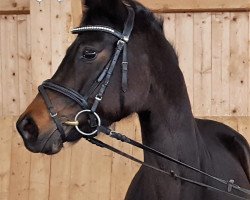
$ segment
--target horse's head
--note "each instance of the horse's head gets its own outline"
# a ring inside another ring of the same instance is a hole
[[[103,125],[108,126],[112,123],[121,119],[134,112],[138,112],[144,109],[150,92],[150,86],[152,82],[150,75],[149,62],[154,59],[155,55],[151,52],[153,48],[150,39],[158,36],[157,31],[161,32],[161,24],[157,22],[151,13],[138,4],[128,1],[135,13],[134,26],[130,21],[128,26],[133,26],[133,30],[127,43],[127,51],[123,48],[114,67],[108,86],[103,95],[103,98],[97,108],[96,112],[101,116]],[[107,79],[109,68],[112,63],[117,47],[117,42],[122,39],[104,30],[100,31],[86,30],[82,31],[78,29],[74,31],[79,35],[68,49],[64,58],[57,71],[52,78],[50,82],[76,91],[83,96],[90,96],[86,100],[90,109],[94,103],[96,96]],[[81,135],[73,128],[64,124],[65,121],[74,120],[77,113],[83,109],[77,102],[59,92],[47,87],[43,87],[40,92],[19,119],[17,123],[17,128],[22,137],[27,148],[33,152],[40,152],[48,154],[53,154],[58,152],[61,148],[64,141],[75,141],[81,138]],[[87,13],[81,24],[81,27],[101,25],[109,27],[123,33],[127,19],[129,14],[127,6],[120,0],[86,0]],[[79,117],[81,130],[90,131],[93,129],[89,125],[89,116],[92,114],[83,115]],[[51,116],[50,109],[54,109],[56,113],[61,127],[67,138],[62,139],[60,130]],[[129,63],[127,72],[123,67],[124,56],[123,51],[126,51]],[[95,85],[95,80],[101,80],[99,84]],[[126,75],[128,80],[126,91]],[[50,103],[54,107],[48,109]],[[125,38],[121,41],[126,43]]]

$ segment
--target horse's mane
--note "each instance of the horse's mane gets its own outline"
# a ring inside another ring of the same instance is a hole
[[[147,22],[157,30],[158,30],[158,31],[163,33],[163,23],[164,21],[162,17],[158,15],[157,17],[152,11],[151,11],[140,3],[136,1],[131,0],[129,1],[132,5],[132,3],[135,5],[135,9],[136,13],[140,13],[145,16],[145,19],[143,19]]]
[[[140,3],[136,1],[132,0],[128,0],[124,2],[126,2],[134,8],[137,18],[137,19],[140,23],[139,22],[139,27],[134,31],[144,31],[144,30],[149,28],[150,27],[159,32],[163,33],[163,21],[162,17],[158,16],[157,16],[151,11]],[[88,21],[89,17],[92,15],[98,16],[98,15],[102,16],[104,15],[108,17],[111,21],[114,24],[122,29],[124,24],[124,20],[121,20],[121,18],[125,18],[126,19],[127,16],[122,16],[122,12],[119,12],[120,7],[118,8],[114,6],[110,5],[98,6],[91,10],[87,9],[86,7],[85,14],[87,15],[84,15],[81,21],[81,25],[84,25],[86,21]]]

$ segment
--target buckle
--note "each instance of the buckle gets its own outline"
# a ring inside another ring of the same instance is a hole
[[[117,48],[120,50],[122,50],[123,46],[124,48],[125,42],[125,41],[121,39],[119,40],[118,40],[117,44]]]
[[[53,119],[54,118],[59,114],[55,113],[50,113],[50,115]]]
[[[234,180],[230,180],[229,182],[228,180],[228,186],[227,191],[230,192],[231,192],[234,185]]]
[[[123,71],[127,71],[128,69],[128,62],[124,62],[123,60],[122,65],[123,68],[122,69]]]
[[[95,98],[97,101],[101,101],[103,97],[101,95],[99,98],[98,94],[96,97],[95,95]]]

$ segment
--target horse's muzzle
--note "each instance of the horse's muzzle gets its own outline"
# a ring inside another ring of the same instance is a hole
[[[36,141],[38,137],[39,132],[38,127],[33,119],[29,116],[22,117],[24,118],[19,119],[16,125],[18,131],[22,137],[26,142],[30,142],[32,143],[36,142]]]

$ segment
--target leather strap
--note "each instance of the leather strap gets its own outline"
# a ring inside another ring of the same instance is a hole
[[[51,101],[46,92],[43,85],[42,85],[38,87],[38,89],[42,96],[44,100],[50,115],[56,125],[58,130],[60,133],[62,137],[62,139],[64,142],[66,137],[60,118],[59,120],[58,115],[54,108],[53,103],[52,105]]]
[[[127,91],[128,87],[128,64],[127,49],[127,44],[125,44],[123,48],[123,52],[122,67],[122,91],[125,93]]]
[[[172,170],[169,171],[169,172],[156,167],[146,162],[144,162],[134,157],[107,144],[95,138],[84,138],[89,142],[102,148],[105,148],[126,158],[131,160],[148,168],[156,171],[162,174],[164,174],[171,177],[175,180],[179,179],[180,180],[184,182],[188,182],[190,184],[198,186],[202,188],[215,191],[235,198],[235,199],[248,200],[250,199],[247,197],[242,197],[229,192],[212,186],[201,182],[197,181],[181,176],[177,174]]]
[[[77,103],[84,109],[85,109],[89,108],[88,104],[84,97],[80,94],[72,89],[61,86],[52,82],[50,81],[52,80],[45,80],[42,85],[44,88],[52,90],[62,94],[68,97],[73,100]],[[47,97],[47,94],[46,95]]]
[[[114,70],[116,64],[120,54],[123,49],[125,42],[121,40],[120,39],[117,43],[117,45],[115,53],[109,68],[103,84],[102,85],[97,95],[96,95],[94,103],[91,109],[91,111],[95,112],[99,104],[102,99],[107,87],[108,87],[110,80]]]
[[[134,140],[129,138],[126,136],[112,130],[106,127],[101,126],[100,128],[99,126],[99,131],[109,136],[109,137],[114,138],[118,140],[139,148],[152,154],[163,158],[177,164],[196,172],[201,174],[222,184],[231,187],[231,190],[234,189],[239,191],[248,195],[250,195],[250,190],[248,190],[228,181],[225,180],[211,175],[207,173],[189,165],[174,158],[168,155],[162,153],[146,145],[140,143]]]
[[[96,26],[89,26],[79,27],[72,30],[72,34],[79,34],[84,32],[95,31],[99,31],[109,33],[113,35],[119,39],[114,55],[112,59],[104,69],[95,82],[91,86],[87,93],[83,96],[74,90],[54,83],[50,80],[45,81],[39,88],[39,92],[40,92],[56,125],[58,129],[61,133],[63,138],[65,138],[65,134],[61,123],[47,94],[45,89],[49,89],[55,91],[64,95],[73,100],[77,103],[84,109],[89,109],[89,106],[87,102],[90,96],[95,92],[97,88],[101,85],[101,86],[95,98],[94,104],[92,105],[91,110],[95,112],[108,86],[115,67],[119,57],[123,50],[122,63],[122,91],[126,92],[128,87],[128,83],[127,79],[128,79],[127,73],[128,67],[127,48],[127,44],[126,44],[129,40],[132,30],[133,30],[135,13],[132,7],[128,5],[126,5],[128,12],[128,16],[126,21],[124,25],[123,33],[121,33],[112,28],[105,26],[98,25]],[[90,127],[96,127],[96,119],[90,116]]]

